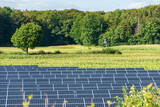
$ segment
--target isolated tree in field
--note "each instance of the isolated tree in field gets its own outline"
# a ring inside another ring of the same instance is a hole
[[[41,42],[42,36],[43,36],[41,27],[38,25],[33,24],[35,23],[29,23],[25,25],[23,25],[18,29],[16,31],[13,36],[12,35],[11,41],[13,44],[15,46],[21,49],[27,53],[28,55],[28,49],[31,48],[29,49],[33,49],[37,46],[40,45],[40,40]]]

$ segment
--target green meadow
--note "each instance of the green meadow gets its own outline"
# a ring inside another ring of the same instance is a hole
[[[38,52],[42,50],[46,52],[54,52],[58,50],[63,53],[61,54],[34,54],[28,55],[26,54],[21,50],[17,48],[13,47],[0,47],[0,51],[5,52],[1,54],[0,55],[0,65],[38,65],[44,67],[50,66],[51,67],[68,67],[73,66],[81,68],[144,68],[147,70],[160,70],[160,45],[124,45],[111,47],[111,48],[120,50],[123,54],[114,54],[116,55],[108,54],[89,54],[86,52],[96,50],[100,50],[103,48],[101,47],[90,47],[88,50],[88,47],[77,45],[67,45],[65,46],[56,46],[42,47],[38,47],[33,50],[29,50],[29,53],[33,53]]]

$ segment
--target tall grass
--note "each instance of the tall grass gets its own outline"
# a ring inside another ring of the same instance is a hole
[[[160,68],[160,45],[139,45],[119,46],[111,47],[112,49],[116,49],[120,50],[123,54],[119,55],[120,54],[111,55],[113,54],[84,54],[89,51],[93,51],[102,50],[102,47],[93,47],[89,50],[88,51],[88,47],[86,47],[78,45],[70,45],[68,46],[64,46],[60,48],[56,47],[57,48],[51,47],[39,47],[34,50],[29,51],[30,53],[34,52],[38,52],[40,50],[44,50],[45,52],[49,51],[50,52],[54,52],[58,50],[63,53],[69,53],[67,54],[43,54],[31,55],[27,55],[22,51],[19,49],[12,47],[0,47],[0,50],[4,52],[3,54],[0,54],[0,65],[30,65],[49,66],[57,66],[61,67],[68,66],[76,66],[82,68],[136,68],[144,68],[148,70],[159,70]],[[65,48],[67,47],[73,47],[71,48]]]

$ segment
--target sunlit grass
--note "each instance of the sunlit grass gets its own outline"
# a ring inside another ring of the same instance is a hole
[[[69,66],[74,66],[82,68],[144,68],[148,70],[159,70],[160,68],[160,45],[127,45],[111,47],[114,49],[118,49],[123,53],[120,55],[98,54],[75,54],[76,51],[86,52],[94,50],[100,50],[103,48],[101,47],[89,47],[92,49],[88,49],[88,47],[86,47],[78,45],[66,45],[68,46],[63,46],[57,47],[59,46],[47,47],[38,47],[34,50],[30,50],[30,53],[35,52],[41,50],[52,52],[54,52],[58,50],[65,53],[66,51],[66,54],[48,54],[40,55],[41,54],[35,55],[26,55],[24,52],[17,48],[13,47],[0,47],[0,51],[3,51],[4,53],[0,55],[0,65],[29,65],[50,66],[57,66],[62,67],[66,66],[71,67]]]

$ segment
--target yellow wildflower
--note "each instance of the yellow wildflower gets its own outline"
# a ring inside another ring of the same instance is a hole
[[[146,90],[148,88],[144,87],[143,86],[143,90]]]
[[[95,107],[95,106],[94,102],[92,105],[91,103],[91,107]]]
[[[142,101],[139,100],[137,104],[138,107],[140,107],[142,105]]]
[[[151,99],[152,98],[152,94],[150,92],[146,92],[145,95],[145,96],[147,99]]]
[[[114,104],[109,100],[107,101],[108,105]]]
[[[30,101],[27,102],[23,101],[23,107],[28,107],[30,103]]]
[[[65,99],[65,103],[68,103],[67,99],[66,101]]]
[[[27,106],[29,106],[30,102],[29,100],[27,103]]]
[[[160,88],[157,89],[160,94]]]
[[[26,102],[24,100],[23,103],[22,103],[24,107],[26,106]]]
[[[130,89],[131,91],[135,91],[135,86],[133,85]]]
[[[31,100],[33,98],[33,94],[32,93],[29,97],[28,95],[28,99]]]
[[[149,106],[146,100],[144,102],[144,107],[149,107]]]
[[[147,89],[150,89],[152,87],[153,83],[150,83],[147,87]]]

